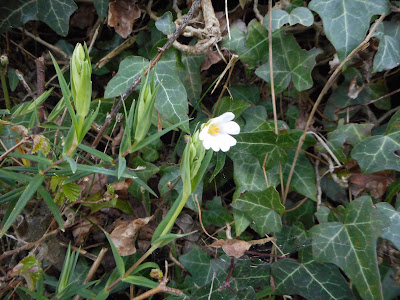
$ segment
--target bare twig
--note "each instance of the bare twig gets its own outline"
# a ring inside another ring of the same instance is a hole
[[[21,82],[28,93],[33,99],[36,99],[36,95],[35,95],[30,87],[27,83],[22,73],[18,70],[16,70],[16,74],[20,82]]]
[[[367,36],[362,43],[353,50],[343,61],[336,69],[332,74],[328,80],[320,93],[310,114],[305,127],[302,135],[297,146],[293,162],[290,171],[286,185],[284,196],[284,201],[288,194],[291,181],[296,163],[302,146],[305,140],[307,132],[318,106],[327,92],[330,88],[342,69],[345,65],[355,54],[364,49],[369,45],[369,41],[386,15],[382,14],[373,27]]]
[[[4,157],[5,157],[10,153],[16,149],[23,144],[24,144],[30,141],[32,137],[28,136],[26,137],[25,137],[19,142],[7,150],[0,156],[0,161],[2,161]]]
[[[98,61],[95,66],[95,69],[99,69],[105,65],[107,63],[113,58],[121,53],[135,43],[137,36],[135,35],[136,36],[132,36],[126,40],[120,45],[114,49],[109,53]]]

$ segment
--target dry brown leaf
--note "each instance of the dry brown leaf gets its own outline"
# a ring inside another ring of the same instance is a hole
[[[141,13],[140,8],[136,4],[136,0],[115,0],[109,3],[108,20],[108,26],[113,27],[118,34],[123,38],[127,38],[132,31],[133,25],[136,19],[140,17]]]
[[[107,182],[108,176],[109,175],[100,174],[96,173],[95,175],[91,175],[84,177],[79,181],[78,185],[80,186],[82,195],[85,195],[89,189],[90,187],[90,191],[87,196],[91,196],[103,190],[105,190]]]
[[[91,222],[93,223],[98,225],[103,226],[105,218],[104,219],[103,214],[95,214],[90,216],[87,218],[92,222],[87,221],[89,220],[83,220],[73,228],[72,232],[76,245],[83,245],[83,244],[88,236],[92,231],[96,229],[93,225]]]
[[[231,239],[227,239],[229,240],[218,240],[209,246],[210,247],[218,248],[222,248],[225,253],[229,256],[232,256],[236,258],[239,258],[244,255],[247,250],[251,247],[251,244],[245,241],[241,240]]]
[[[352,194],[356,197],[360,196],[364,192],[369,192],[373,198],[381,198],[386,191],[388,185],[390,185],[393,181],[388,172],[376,172],[378,173],[368,174],[356,173],[352,174],[349,180],[352,184],[351,188]]]
[[[129,178],[119,182],[112,183],[109,185],[113,186],[116,193],[119,197],[121,199],[128,199],[128,192],[127,190],[132,183],[133,183],[133,179]]]
[[[205,58],[202,63],[201,67],[201,71],[204,71],[209,69],[212,65],[216,64],[222,60],[222,59],[221,55],[217,52],[210,49],[207,53]]]
[[[133,220],[134,221],[124,221],[118,220],[114,222],[115,227],[113,231],[111,232],[110,236],[118,252],[122,256],[127,256],[136,253],[136,248],[134,244],[134,239],[139,230],[151,220],[151,216],[146,218]]]

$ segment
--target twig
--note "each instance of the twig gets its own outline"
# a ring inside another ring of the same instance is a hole
[[[400,106],[398,106],[388,111],[381,117],[377,120],[377,124],[379,125],[381,123],[388,117],[392,114],[396,112],[396,111],[400,109]]]
[[[46,234],[41,238],[35,242],[31,242],[19,248],[7,251],[0,255],[0,261],[1,261],[8,256],[18,253],[22,251],[30,249],[37,245],[41,243],[46,239],[51,236],[56,234],[61,230],[58,228]]]
[[[25,143],[30,142],[28,141],[32,138],[30,136],[26,136],[28,137],[25,137],[19,142],[7,150],[0,156],[0,161],[2,161],[5,156],[6,156],[20,146]]]
[[[258,0],[254,0],[253,6],[253,10],[258,20],[262,25],[263,23],[263,17],[258,9]],[[271,12],[270,8],[269,11]],[[269,28],[271,28],[270,26]]]
[[[92,265],[83,283],[84,284],[90,282],[96,272],[106,253],[108,249],[106,248],[102,248],[96,259]],[[82,299],[79,295],[74,296],[74,300],[77,300]]]
[[[284,201],[288,194],[291,181],[294,171],[295,166],[300,152],[300,150],[304,143],[307,132],[318,106],[327,92],[330,88],[342,69],[349,60],[357,53],[368,46],[369,41],[386,15],[382,14],[369,33],[362,43],[352,51],[336,69],[332,74],[328,80],[320,93],[310,114],[305,127],[303,134],[300,139],[296,149],[295,155],[293,161],[288,178],[284,195]]]
[[[39,43],[45,46],[55,52],[56,52],[65,58],[69,58],[69,56],[63,51],[60,48],[53,45],[45,41],[29,32],[25,30],[21,27],[18,28],[18,29],[28,36],[30,37]]]
[[[131,37],[126,40],[120,45],[114,49],[109,53],[98,61],[95,66],[95,69],[99,69],[105,65],[107,63],[113,58],[121,53],[135,43],[137,37],[136,35]]]
[[[215,240],[219,240],[218,239],[210,235],[205,228],[202,221],[201,214],[201,208],[199,204],[198,198],[198,194],[195,194],[195,199],[197,206],[199,215],[199,219],[201,227],[205,234],[209,237]]]
[[[400,88],[399,88],[385,95],[369,101],[368,102],[356,105],[351,105],[339,110],[334,113],[337,114],[338,114],[346,112],[351,111],[358,108],[369,105],[376,102],[380,100],[391,96],[395,94],[400,92]]]
[[[27,83],[22,73],[17,69],[16,72],[16,74],[18,78],[23,85],[26,90],[30,96],[34,99],[36,99],[36,97],[29,85]]]
[[[180,26],[176,30],[169,40],[167,42],[159,51],[157,55],[151,62],[145,73],[146,76],[149,71],[153,68],[167,50],[171,47],[173,43],[179,36],[186,26],[187,26],[191,19],[195,10],[196,10],[199,5],[201,1],[199,0],[195,0],[192,5],[188,13]],[[125,92],[122,97],[117,104],[112,110],[109,119],[108,117],[100,130],[97,135],[91,146],[93,149],[97,146],[101,138],[105,131],[109,126],[112,121],[115,117],[122,105],[125,100],[130,94],[139,84],[141,81],[141,75],[136,78],[132,84]]]
[[[300,201],[295,207],[285,210],[284,213],[290,212],[295,210],[297,209],[308,200],[308,197],[306,197]]]
[[[228,7],[227,0],[225,0],[225,14],[227,26],[229,40],[231,40],[231,35],[229,21]]]
[[[37,76],[37,96],[39,96],[43,94],[45,89],[45,72],[44,59],[43,57],[39,57],[39,58],[35,60],[36,64],[36,68],[37,68],[36,72]]]

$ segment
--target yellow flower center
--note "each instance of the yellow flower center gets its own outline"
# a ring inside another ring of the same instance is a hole
[[[218,126],[215,124],[211,124],[208,129],[208,133],[212,135],[214,135],[220,132],[218,131],[220,130]]]

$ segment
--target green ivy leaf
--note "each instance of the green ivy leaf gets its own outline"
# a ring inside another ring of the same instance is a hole
[[[347,158],[343,151],[344,145],[346,143],[354,146],[363,140],[371,135],[371,131],[374,125],[372,124],[346,124],[345,126],[343,120],[340,120],[337,129],[332,132],[328,133],[328,145],[329,147],[340,161],[343,162],[347,161]]]
[[[300,263],[291,259],[282,259],[277,262],[273,263],[271,267],[271,272],[275,281],[276,291],[277,295],[292,295],[296,294],[308,299],[354,299],[354,296],[349,287],[348,284],[340,272],[338,268],[332,265],[328,264],[319,263],[312,261],[304,263]]]
[[[157,95],[155,106],[158,112],[170,123],[175,124],[188,119],[187,113],[188,113],[187,93],[182,83],[179,79],[176,66],[176,52],[169,50],[157,64],[155,68],[155,74],[156,84],[160,85]],[[119,70],[117,74],[107,85],[105,93],[105,98],[110,98],[122,95],[129,87],[138,76],[140,76],[144,68],[148,66],[148,61],[141,57],[132,56],[125,59],[121,62]],[[188,126],[185,122],[182,128],[188,132]]]
[[[109,7],[109,0],[94,0],[94,5],[97,13],[99,17],[99,18],[103,19],[106,15]]]
[[[389,9],[389,4],[387,0],[378,0],[374,1],[364,0],[314,0],[310,2],[308,7],[319,14],[322,19],[325,33],[327,37],[337,50],[338,56],[341,61],[354,49],[363,41],[369,26],[372,16],[380,14],[387,13]]]
[[[359,164],[364,173],[372,173],[387,170],[393,170],[400,171],[400,158],[396,151],[400,151],[400,135],[397,131],[391,134],[374,136],[368,138],[357,144],[351,153],[351,155]]]
[[[275,93],[281,93],[286,89],[291,81],[293,82],[295,88],[299,91],[303,91],[312,87],[313,83],[311,72],[315,65],[315,57],[323,51],[315,48],[308,51],[301,49],[292,35],[286,34],[282,31],[278,31],[272,35],[273,55],[273,63],[274,75]],[[268,62],[257,69],[254,73],[258,76],[270,84],[270,67]]]
[[[374,222],[372,213],[373,205],[371,198],[365,196],[357,199],[350,203],[346,209],[344,219],[344,223],[334,222],[326,223],[315,226],[311,230],[313,242],[313,255],[315,260],[322,262],[330,262],[335,264],[341,268],[353,283],[360,295],[364,299],[383,299],[376,253],[376,241],[377,235],[374,229]]]
[[[376,204],[377,209],[376,214],[377,214],[376,219],[384,224],[388,220],[389,220],[388,224],[381,229],[381,237],[388,240],[393,243],[394,246],[398,249],[400,249],[400,218],[399,209],[395,210],[390,204],[383,202]]]
[[[272,15],[271,19],[272,25],[272,33],[278,29],[284,25],[289,23],[291,25],[300,24],[308,27],[312,25],[314,21],[313,15],[309,9],[305,7],[298,7],[293,9],[289,15],[286,11],[280,9],[276,9],[272,10]],[[269,19],[269,14],[268,12],[264,19],[264,23],[266,28],[268,29]]]
[[[234,99],[241,99],[248,102],[253,104],[257,104],[259,102],[260,98],[260,93],[259,89],[257,85],[253,84],[254,85],[233,85],[229,88],[232,95]]]
[[[0,33],[3,33],[14,27],[20,26],[31,20],[37,20],[37,13],[36,0],[7,0],[3,2],[0,8]]]
[[[155,25],[157,29],[166,35],[172,34],[175,31],[176,27],[174,23],[173,22],[173,17],[171,12],[170,11],[166,11],[155,23]]]
[[[205,209],[202,214],[202,220],[205,227],[210,226],[208,225],[220,226],[224,226],[226,222],[230,222],[229,223],[233,221],[233,219],[229,213],[222,205],[221,197],[215,196],[211,201],[207,201],[205,205]]]
[[[178,70],[179,73],[179,77],[183,84],[186,90],[189,100],[191,100],[193,105],[197,104],[197,102],[200,98],[202,90],[202,82],[200,72],[201,65],[204,59],[205,55],[190,55],[183,53],[181,60],[185,68],[184,70]]]
[[[374,36],[378,37],[380,41],[378,50],[374,58],[373,65],[373,72],[378,72],[395,68],[400,64],[400,26],[397,21],[391,21],[389,22],[382,22],[375,33]]]
[[[44,22],[48,25],[58,34],[65,37],[68,33],[69,25],[69,19],[72,14],[78,7],[73,0],[36,0],[38,15],[38,19]]]
[[[228,96],[222,98],[221,99],[215,111],[215,116],[219,116],[226,112],[230,112],[234,113],[236,119],[237,118],[243,113],[243,112],[246,108],[250,106],[250,104],[246,102],[239,99],[233,99]]]
[[[197,247],[193,247],[193,249],[189,252],[180,256],[179,260],[187,270],[192,276],[194,283],[200,286],[204,285],[209,282],[210,282],[213,276],[213,272],[212,267],[210,263],[211,259],[206,252]]]
[[[246,217],[254,222],[254,227],[260,236],[264,236],[267,232],[279,232],[282,228],[282,224],[279,213],[280,214],[284,213],[285,208],[280,202],[279,194],[274,187],[269,187],[266,191],[256,192],[245,192],[239,195],[239,197],[232,203],[232,207],[244,214]]]

